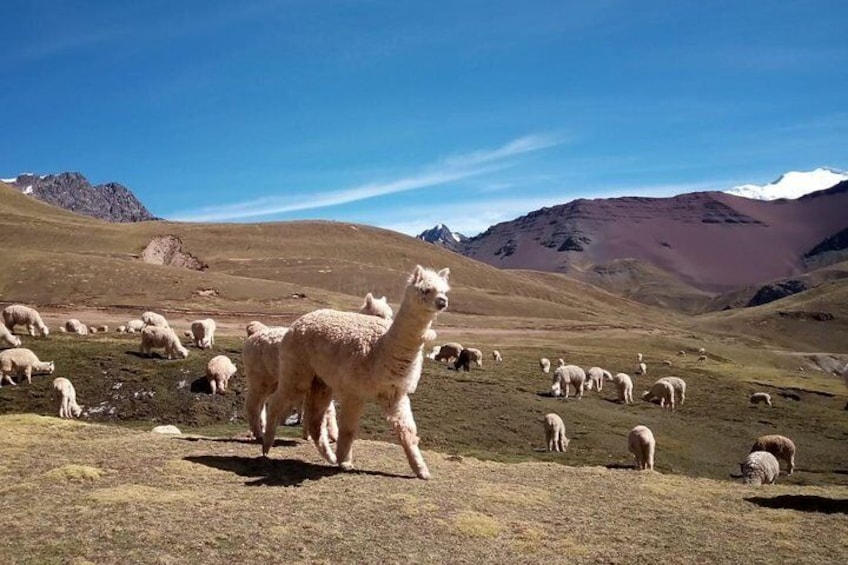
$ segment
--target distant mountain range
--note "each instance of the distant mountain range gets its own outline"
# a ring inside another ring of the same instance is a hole
[[[93,186],[82,174],[75,172],[65,172],[54,175],[38,175],[26,173],[10,179],[0,179],[3,182],[18,189],[22,192],[45,202],[70,211],[112,222],[136,222],[156,219],[130,190],[123,185],[112,182]]]
[[[800,275],[848,259],[848,182],[846,174],[819,168],[809,173],[788,173],[757,191],[747,188],[757,199],[737,196],[730,191],[689,193],[667,198],[627,197],[589,200],[581,199],[537,211],[493,226],[477,236],[457,241],[446,234],[439,237],[450,241],[446,247],[467,256],[501,268],[524,269],[563,273],[623,295],[655,304],[672,305],[694,300],[704,305],[705,297]],[[810,190],[837,178],[836,185],[824,190]],[[784,199],[786,194],[808,193],[796,199]],[[440,234],[452,233],[446,226],[438,226]]]

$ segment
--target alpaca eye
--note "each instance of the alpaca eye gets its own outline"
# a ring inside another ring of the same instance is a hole
[[[432,294],[433,290],[431,289],[427,289],[423,291],[424,294],[429,296],[430,295]]]

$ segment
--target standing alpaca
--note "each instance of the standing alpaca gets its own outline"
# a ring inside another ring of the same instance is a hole
[[[302,316],[291,325],[280,346],[280,369],[278,386],[268,402],[267,427],[263,436],[263,454],[267,454],[273,444],[278,421],[306,398],[309,431],[321,455],[329,462],[347,470],[353,469],[351,447],[359,427],[359,421],[366,400],[375,400],[398,435],[410,465],[420,479],[429,479],[430,473],[418,447],[418,435],[408,395],[415,391],[421,374],[425,338],[435,317],[448,306],[448,268],[437,272],[416,266],[408,281],[400,308],[393,322],[372,316],[322,309]],[[336,454],[332,452],[326,429],[320,429],[324,414],[334,395],[341,403],[339,431]]]
[[[53,385],[57,401],[59,417],[68,419],[79,417],[82,411],[76,400],[76,393],[71,381],[63,377],[59,377],[53,380]]]
[[[653,470],[656,443],[652,431],[647,427],[642,425],[638,425],[631,430],[628,435],[628,449],[633,454],[636,459],[636,470]]]
[[[548,451],[558,452],[562,452],[566,451],[570,441],[566,436],[565,426],[560,416],[554,413],[549,413],[543,418],[543,422],[545,430],[546,443]]]

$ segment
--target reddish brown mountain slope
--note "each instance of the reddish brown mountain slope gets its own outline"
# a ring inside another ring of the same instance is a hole
[[[536,211],[510,222],[499,224],[463,244],[463,252],[470,257],[500,267],[562,272],[582,271],[620,259],[633,258],[650,262],[702,291],[720,292],[777,278],[798,274],[804,271],[803,255],[828,237],[848,227],[848,182],[794,200],[756,201],[719,192],[690,193],[668,198],[632,197],[577,201]]]

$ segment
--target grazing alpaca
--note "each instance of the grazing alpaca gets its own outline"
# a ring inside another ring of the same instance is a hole
[[[286,415],[306,397],[309,432],[322,456],[329,462],[347,470],[353,469],[351,447],[359,427],[359,421],[366,399],[375,400],[398,435],[410,465],[420,479],[429,479],[430,473],[418,447],[418,437],[408,395],[414,392],[420,379],[425,338],[435,317],[448,306],[448,268],[438,272],[416,266],[408,281],[400,308],[393,322],[372,316],[322,309],[302,316],[291,325],[280,346],[280,370],[277,389],[269,399],[267,425],[263,438],[263,454],[267,454],[274,442],[276,428],[282,416]],[[321,426],[324,414],[333,396],[341,403],[337,451],[333,454],[326,429]]]

